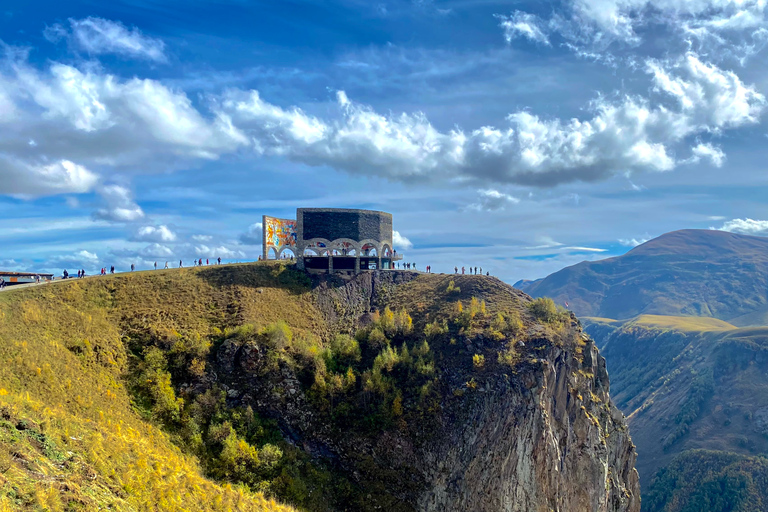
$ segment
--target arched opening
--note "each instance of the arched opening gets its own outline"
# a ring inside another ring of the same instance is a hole
[[[295,259],[295,254],[292,248],[287,248],[287,247],[282,249],[280,254],[280,258],[284,260],[291,260]]]
[[[362,248],[362,256],[373,257],[377,257],[378,255],[378,251],[376,247],[372,244],[365,244]]]
[[[275,247],[270,247],[267,254],[267,259],[271,260],[275,260],[278,259],[278,255],[277,250]]]
[[[304,256],[311,256],[309,257],[315,256],[319,256],[320,251],[317,249],[313,247],[306,247],[304,251]]]

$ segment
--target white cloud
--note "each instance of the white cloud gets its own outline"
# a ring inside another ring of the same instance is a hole
[[[101,187],[98,191],[107,204],[107,208],[98,209],[93,216],[98,219],[107,220],[115,222],[132,222],[143,218],[145,214],[141,208],[134,202],[132,194],[129,189],[119,185],[110,185]]]
[[[261,245],[263,242],[263,226],[261,222],[253,224],[249,226],[248,230],[244,233],[240,235],[239,239],[241,243],[248,245]]]
[[[83,249],[72,254],[56,256],[50,259],[51,266],[72,267],[92,269],[99,264],[99,259],[97,254]]]
[[[650,240],[646,238],[642,238],[638,239],[636,238],[633,238],[629,239],[619,239],[619,243],[623,246],[630,247],[635,247],[647,242]]]
[[[713,229],[717,229],[730,232],[751,235],[768,235],[768,221],[764,220],[755,220],[747,218],[745,219],[735,219],[725,222],[723,226],[719,228],[710,228]]]
[[[508,194],[492,189],[485,190],[478,190],[479,199],[477,203],[474,203],[468,206],[468,209],[480,211],[494,211],[503,210],[510,205],[517,204],[521,201],[517,198]]]
[[[394,246],[393,250],[407,250],[413,248],[413,243],[406,237],[402,235],[397,231],[393,231],[393,239],[392,241]]]
[[[676,108],[654,106],[646,98],[628,97],[615,103],[599,97],[591,106],[593,117],[589,119],[544,119],[528,112],[519,112],[509,115],[510,126],[506,128],[483,127],[468,133],[457,129],[446,133],[436,130],[423,114],[380,115],[369,108],[354,103],[343,93],[338,93],[338,103],[343,115],[342,119],[328,123],[296,109],[285,110],[265,102],[255,93],[229,92],[221,106],[236,126],[251,137],[260,152],[283,156],[312,165],[328,165],[351,172],[382,175],[394,179],[430,179],[450,177],[543,186],[579,180],[594,181],[619,173],[646,171],[669,171],[679,163],[671,155],[670,146],[700,132],[715,132],[757,122],[766,101],[753,87],[744,85],[734,73],[704,62],[692,53],[674,62],[649,61],[647,68],[659,94],[676,102]]]
[[[564,247],[562,250],[574,252],[583,252],[598,253],[607,252],[607,249],[576,246],[570,246],[568,247]]]
[[[168,247],[157,243],[153,243],[139,251],[138,254],[144,257],[149,258],[162,258],[160,259],[171,258],[175,253]]]
[[[86,64],[81,68],[56,62],[41,70],[29,65],[23,53],[8,51],[5,58],[0,57],[0,186],[0,194],[23,194],[36,196],[60,193],[82,193],[93,189],[102,175],[116,170],[123,173],[168,171],[194,160],[209,160],[251,144],[231,123],[225,114],[212,111],[205,113],[198,110],[183,92],[173,90],[154,80],[135,78],[124,80],[104,72],[100,68]]]
[[[59,24],[46,28],[45,37],[54,42],[66,37],[70,45],[91,55],[116,54],[134,58],[146,59],[158,62],[166,62],[165,45],[162,40],[149,37],[143,34],[135,27],[129,29],[119,22],[96,17],[90,17],[83,19],[69,19],[71,32]]]
[[[199,110],[186,95],[154,80],[135,78],[123,80],[92,66],[77,67],[55,62],[42,71],[31,66],[17,50],[0,68],[0,100],[9,106],[0,112],[0,193],[37,195],[91,191],[102,174],[165,171],[197,159],[213,159],[238,151],[246,157],[277,156],[314,166],[327,166],[352,173],[405,181],[423,180],[472,182],[481,186],[510,183],[546,187],[576,181],[594,181],[631,173],[669,171],[682,162],[674,158],[675,146],[701,133],[714,134],[759,121],[766,99],[734,73],[701,60],[694,52],[672,61],[649,60],[645,70],[653,82],[656,99],[629,96],[611,101],[601,96],[589,105],[589,114],[579,119],[546,118],[523,110],[508,115],[508,126],[440,131],[421,113],[381,114],[348,98],[344,92],[338,91],[336,113],[320,119],[296,107],[283,107],[266,102],[257,91],[231,90],[204,98]],[[118,212],[100,211],[97,215],[115,220],[134,220],[144,213],[134,204]],[[722,163],[723,154],[710,145],[699,145],[693,154]]]
[[[147,225],[148,226],[143,226],[138,229],[133,239],[137,241],[156,242],[174,242],[177,238],[176,234],[164,225],[155,226]]]
[[[195,253],[198,257],[215,259],[219,257],[226,259],[242,259],[246,256],[243,251],[231,249],[225,246],[214,247],[210,247],[206,245],[199,245],[194,248]]]
[[[65,159],[50,163],[37,163],[33,161],[23,161],[13,156],[0,154],[0,193],[30,196],[52,195],[67,193],[83,193],[92,190],[99,180],[98,176],[85,167]]]
[[[516,11],[511,15],[496,15],[500,21],[500,25],[503,29],[505,38],[508,43],[519,37],[524,37],[534,42],[544,44],[549,46],[550,42],[545,32],[544,23],[538,16],[520,11]]]
[[[692,155],[690,158],[684,161],[685,163],[696,164],[700,162],[703,158],[708,159],[710,163],[716,167],[722,167],[726,159],[726,155],[720,148],[707,143],[701,143],[691,149]]]
[[[194,235],[190,238],[194,241],[201,242],[208,242],[212,240],[214,238],[210,235]]]
[[[672,26],[686,29],[687,33],[705,30],[716,32],[751,29],[762,26],[765,22],[766,1],[762,0],[571,0],[571,5],[575,19],[584,26],[581,30],[593,32],[595,37],[612,38],[633,42],[639,40],[635,29],[648,23],[649,19]]]
[[[548,249],[560,247],[564,245],[548,236],[542,235],[536,236],[536,243],[539,244],[535,246],[525,247],[526,250],[535,250]]]

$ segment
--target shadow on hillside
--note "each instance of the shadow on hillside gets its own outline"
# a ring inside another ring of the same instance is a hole
[[[218,287],[243,286],[244,287],[259,288],[263,287],[284,289],[293,294],[298,295],[308,292],[312,287],[312,281],[306,273],[296,269],[295,265],[278,262],[257,262],[259,263],[236,264],[220,266],[206,267],[198,271],[198,276],[213,286]]]

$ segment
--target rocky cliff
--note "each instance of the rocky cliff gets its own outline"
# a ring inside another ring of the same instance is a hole
[[[224,342],[218,351],[219,375],[232,396],[278,420],[284,436],[316,457],[332,461],[364,488],[379,488],[392,499],[370,504],[370,509],[442,511],[639,511],[639,480],[634,466],[636,456],[622,415],[611,403],[604,360],[574,317],[563,317],[560,327],[542,325],[524,315],[530,298],[493,279],[479,277],[455,279],[460,292],[446,300],[443,292],[449,285],[449,278],[399,273],[369,273],[348,281],[320,280],[313,284],[313,297],[331,330],[358,329],[371,322],[370,313],[389,305],[393,310],[404,308],[413,314],[414,332],[423,332],[428,322],[437,322],[445,312],[445,306],[458,301],[485,301],[488,313],[511,309],[523,313],[522,331],[514,337],[491,336],[482,326],[436,336],[430,340],[436,363],[435,400],[429,407],[405,412],[392,427],[373,431],[336,425],[318,408],[302,378],[290,364],[282,364],[279,372],[265,379],[269,350],[254,340],[241,344],[235,339]],[[509,353],[510,346],[515,355],[514,364],[501,364],[501,354]],[[484,357],[483,365],[473,364],[473,355]]]
[[[371,272],[349,280],[310,277],[284,264],[262,263],[137,273],[69,281],[3,293],[0,299],[0,510],[59,510],[108,508],[118,510],[288,510],[271,499],[303,511],[489,511],[639,511],[639,492],[634,453],[623,418],[610,401],[605,363],[575,317],[489,277],[429,275],[400,272]]]

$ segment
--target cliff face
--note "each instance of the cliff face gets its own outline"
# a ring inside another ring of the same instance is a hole
[[[504,375],[497,376],[487,389],[468,404],[461,421],[449,424],[444,438],[425,453],[423,468],[429,479],[431,489],[420,496],[418,509],[429,511],[473,510],[502,511],[639,511],[639,482],[634,466],[636,455],[621,414],[610,404],[604,361],[589,342],[584,364],[580,363],[564,351],[556,348],[548,350],[522,377],[520,385],[510,385]]]
[[[255,378],[266,374],[267,350],[257,342],[226,341],[218,351],[219,377],[233,397],[278,420],[284,436],[317,458],[327,460],[351,476],[362,487],[381,491],[365,510],[482,511],[640,511],[638,475],[634,468],[636,456],[622,415],[611,403],[605,362],[574,317],[566,317],[561,332],[553,332],[543,325],[525,323],[525,331],[514,340],[465,333],[441,342],[437,338],[431,342],[437,368],[436,398],[427,411],[402,416],[394,427],[375,432],[335,427],[313,408],[312,397],[293,368],[285,364],[269,378]],[[427,285],[415,274],[365,274],[348,282],[323,280],[314,284],[313,296],[331,331],[367,324],[371,311],[388,306],[414,311],[414,332],[421,332],[428,321],[440,315],[427,290],[441,290],[448,278],[440,278],[439,286]],[[478,278],[455,279],[466,302],[471,296],[487,301],[489,309],[528,304],[531,298],[497,281]],[[513,366],[497,363],[500,352],[513,350],[518,359]],[[485,356],[483,365],[472,364],[473,354]]]

